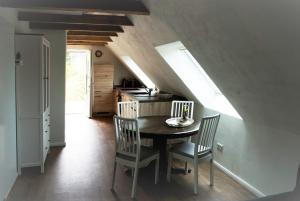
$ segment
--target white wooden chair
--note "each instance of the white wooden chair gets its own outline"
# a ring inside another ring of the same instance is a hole
[[[159,152],[154,150],[150,148],[141,146],[140,136],[138,123],[137,119],[131,119],[114,116],[114,120],[116,137],[116,153],[114,163],[114,167],[112,185],[112,189],[114,189],[115,183],[115,179],[117,164],[121,164],[128,167],[134,168],[133,186],[132,187],[131,197],[134,198],[136,193],[136,188],[138,176],[138,172],[139,168],[147,166],[151,161],[156,160],[155,171],[155,184],[157,183],[159,174]]]
[[[194,101],[172,101],[171,113],[171,117],[183,117],[185,107],[188,111],[188,118],[193,118],[194,106]]]
[[[118,102],[118,111],[117,115],[120,117],[127,118],[138,118],[139,116],[139,102],[137,101],[132,101],[128,102]],[[142,139],[141,142],[142,145],[145,146],[151,147],[153,144],[153,143],[152,139]]]
[[[187,114],[188,118],[189,118],[193,119],[194,105],[194,101],[172,101],[171,113],[171,117],[173,118],[180,117],[182,118],[184,113],[184,109],[187,109],[188,113]],[[168,144],[175,144],[183,141],[182,139],[177,140],[177,139],[175,140],[169,140]],[[191,137],[190,137],[185,140],[184,141],[189,140],[190,142],[191,138]]]
[[[139,102],[137,101],[132,101],[128,102],[118,102],[118,110],[117,114],[119,117],[128,118],[138,118],[139,116]]]
[[[186,142],[181,144],[175,145],[169,150],[169,158],[167,175],[167,179],[170,183],[171,176],[171,172],[172,162],[173,158],[175,158],[186,162],[193,163],[194,169],[194,193],[197,194],[198,192],[198,163],[199,163],[205,160],[210,160],[210,185],[213,185],[214,181],[213,174],[213,145],[216,132],[220,117],[219,113],[218,115],[202,118],[199,132],[197,136],[196,143]]]
[[[184,109],[187,109],[188,111],[187,116],[192,119],[193,118],[194,106],[194,101],[182,101],[174,100],[176,101],[172,101],[171,113],[171,117],[173,118],[180,117],[182,118],[184,113]],[[181,143],[185,141],[191,141],[191,137],[187,137],[189,138],[179,139],[173,139],[168,141],[168,144],[171,145]],[[187,167],[187,163],[185,163],[185,171],[187,174],[188,170]]]

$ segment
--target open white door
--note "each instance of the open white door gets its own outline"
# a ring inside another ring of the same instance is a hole
[[[92,51],[88,50],[86,52],[86,62],[87,60],[86,69],[86,85],[85,102],[85,115],[89,118],[93,117],[92,116],[92,100],[91,96],[92,84],[92,78],[91,74],[92,70],[92,57],[91,52]]]
[[[69,48],[67,51],[66,74],[66,114],[82,114],[90,118],[92,116],[91,95],[91,77],[92,67],[91,50],[87,49],[74,49]]]

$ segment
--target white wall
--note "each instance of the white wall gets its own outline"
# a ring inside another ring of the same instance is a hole
[[[122,80],[123,78],[130,79],[135,77],[129,69],[116,57],[111,50],[106,47],[100,46],[99,47],[93,46],[74,46],[70,45],[72,46],[68,46],[68,48],[73,49],[87,49],[91,50],[92,56],[92,60],[94,64],[110,64],[114,65],[114,85],[121,85]],[[95,51],[97,50],[101,50],[103,54],[100,58],[99,58],[95,56]]]
[[[51,74],[51,99],[52,105],[51,110],[52,116],[51,129],[51,144],[56,145],[64,145],[65,141],[64,124],[64,120],[65,116],[64,112],[65,96],[65,43],[66,36],[64,31],[33,31],[28,28],[28,23],[20,22],[17,21],[15,9],[6,9],[0,7],[0,200],[2,200],[7,194],[17,176],[16,152],[17,148],[16,141],[16,128],[15,93],[15,75],[14,52],[14,35],[15,31],[19,33],[44,33],[51,43],[52,47],[51,61],[52,65]]]
[[[300,86],[299,71],[300,59],[299,55],[300,49],[299,43],[300,27],[299,15],[300,3],[294,0],[279,1],[269,0],[262,1],[258,0],[247,1],[233,0],[220,1],[216,0],[192,0],[188,2],[180,0],[143,0],[151,12],[151,16],[132,16],[135,27],[126,27],[124,33],[108,46],[119,56],[129,55],[139,64],[160,89],[178,93],[194,99],[189,91],[155,50],[155,46],[180,40],[198,61],[244,119],[242,122],[227,116],[223,114],[216,140],[225,144],[224,154],[217,153],[217,161],[232,172],[240,177],[266,195],[292,190],[295,185],[297,168],[300,162],[300,125],[298,121],[300,96],[297,92]],[[200,115],[203,109],[199,103],[196,112]]]
[[[5,9],[0,9],[0,200],[2,200],[6,197],[9,190],[13,184],[17,176],[16,144],[16,120],[15,97],[15,75],[14,52],[14,17],[10,12]]]

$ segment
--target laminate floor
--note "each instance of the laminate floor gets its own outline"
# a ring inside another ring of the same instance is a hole
[[[116,178],[116,192],[110,190],[112,177],[114,149],[115,148],[113,126],[111,117],[105,117],[92,120],[80,115],[66,115],[66,140],[67,146],[63,148],[52,148],[46,163],[46,171],[43,175],[39,173],[39,168],[29,168],[23,169],[23,173],[17,180],[9,196],[8,201],[124,201],[131,200],[130,197],[132,178],[130,174],[124,172],[124,168],[118,168]],[[139,174],[136,200],[145,201],[194,201],[198,200],[205,201],[241,201],[255,198],[255,196],[216,168],[215,175],[215,187],[209,187],[209,179],[208,164],[203,163],[199,167],[199,193],[196,197],[193,193],[193,173],[186,175],[176,175],[172,177],[172,182],[168,183],[164,181],[160,181],[156,186],[154,183],[154,166],[142,169]]]

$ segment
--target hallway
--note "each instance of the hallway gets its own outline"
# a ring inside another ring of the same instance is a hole
[[[46,163],[46,173],[40,176],[39,168],[34,168],[24,169],[22,176],[19,177],[10,195],[8,201],[97,201],[130,200],[131,183],[132,179],[129,174],[124,173],[122,169],[118,167],[116,181],[116,193],[110,191],[111,184],[114,150],[114,135],[111,117],[100,118],[96,120],[91,120],[80,115],[66,115],[66,142],[67,144],[65,148],[52,148]],[[254,196],[230,178],[216,169],[215,174],[216,184],[212,189],[208,184],[208,169],[206,164],[199,166],[199,193],[197,197],[193,195],[192,173],[186,176],[180,175],[174,176],[171,184],[161,181],[158,185],[154,185],[154,167],[152,166],[141,170],[138,183],[137,194],[137,200],[148,201],[152,200],[169,201],[177,201],[181,200],[190,201],[198,200],[205,201],[237,201],[248,200],[255,197]]]

